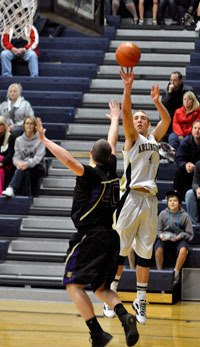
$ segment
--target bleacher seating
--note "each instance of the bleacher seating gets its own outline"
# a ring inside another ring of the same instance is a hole
[[[167,83],[171,70],[180,70],[189,80],[198,78],[198,68],[196,74],[191,66],[186,67],[190,60],[190,53],[194,51],[195,45],[195,36],[193,32],[185,32],[178,30],[145,30],[141,28],[132,29],[121,28],[116,31],[108,27],[105,31],[105,37],[91,38],[70,28],[66,28],[61,38],[41,37],[41,54],[39,66],[40,72],[40,77],[32,80],[28,75],[27,67],[24,63],[15,66],[13,78],[0,78],[0,100],[4,99],[8,85],[16,81],[22,84],[24,96],[32,103],[36,115],[41,117],[47,130],[47,136],[69,150],[84,163],[88,162],[88,153],[94,140],[100,137],[106,137],[109,122],[105,115],[108,111],[108,101],[115,98],[121,102],[122,92],[123,87],[119,78],[119,67],[115,60],[114,53],[118,44],[125,40],[134,39],[142,49],[142,56],[140,64],[135,68],[135,93],[133,93],[133,105],[134,109],[142,108],[148,111],[153,127],[158,120],[158,114],[155,110],[149,95],[151,84],[157,83],[164,89]],[[62,280],[64,255],[70,238],[76,231],[70,217],[75,176],[47,151],[48,171],[48,176],[43,178],[38,195],[32,199],[27,197],[0,198],[0,229],[4,230],[1,234],[0,240],[4,240],[4,261],[0,266],[0,285],[9,286],[20,286],[27,285],[39,287],[62,288]],[[171,295],[169,299],[163,298],[157,300],[173,302],[173,269],[158,271],[153,268],[150,274],[150,290],[160,294],[162,290]],[[160,164],[158,175],[159,201],[159,211],[166,206],[165,197],[166,192],[171,189],[175,170],[175,164]],[[199,267],[199,228],[191,245],[191,252],[187,260],[187,267]],[[120,292],[127,296],[127,291],[133,291],[132,277],[135,271],[126,268],[121,279],[119,288]],[[123,130],[121,126],[118,147],[118,171],[121,175],[123,168],[122,157],[120,153],[124,141]],[[189,70],[193,73],[190,77]],[[151,301],[156,300],[154,296]]]

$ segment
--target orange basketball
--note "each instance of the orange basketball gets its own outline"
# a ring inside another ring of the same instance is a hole
[[[141,56],[141,52],[139,47],[133,43],[131,42],[125,42],[123,43],[122,43],[117,47],[115,55],[117,61],[120,66],[125,67],[133,67],[137,65],[139,61]]]

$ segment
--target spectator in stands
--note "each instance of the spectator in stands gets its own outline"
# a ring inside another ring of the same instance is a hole
[[[12,158],[14,153],[14,142],[15,140],[13,135],[9,132],[7,124],[5,118],[2,116],[0,116],[0,195],[2,195],[2,192],[6,184],[9,180],[10,179],[13,172]]]
[[[174,271],[174,284],[178,283],[180,274],[180,270],[185,262],[188,252],[189,246],[189,241],[194,237],[192,224],[188,214],[181,206],[181,199],[180,194],[176,191],[170,191],[166,193],[167,204],[167,208],[160,212],[158,219],[158,238],[155,244],[155,256],[157,269],[160,270],[163,268],[164,257],[171,255],[171,252],[175,252],[174,256],[176,260]]]
[[[117,15],[118,9],[119,11],[120,3],[122,1],[123,1],[127,9],[131,14],[132,15],[134,24],[137,24],[138,22],[138,18],[136,8],[133,0],[116,0],[112,0],[112,13],[113,15]]]
[[[16,139],[15,144],[13,162],[16,168],[15,172],[10,182],[8,187],[1,193],[6,196],[11,197],[15,195],[33,196],[37,194],[41,177],[44,176],[45,172],[44,155],[45,157],[45,146],[39,141],[36,128],[36,121],[35,117],[31,116],[27,116],[24,120],[23,127],[24,131],[23,134]]]
[[[188,13],[191,15],[197,8],[198,4],[198,0],[175,0],[175,3],[178,9],[180,21],[181,19],[184,25],[185,19],[185,14]],[[195,24],[194,19],[193,21],[192,19],[193,23],[186,19],[186,26],[189,26]],[[191,23],[190,24],[190,25],[187,24]]]
[[[139,25],[143,25],[144,23],[144,3],[146,2],[148,5],[149,1],[143,0],[139,0],[139,7],[138,5],[139,13]],[[153,25],[157,25],[157,18],[158,4],[158,0],[153,0],[152,13],[152,23]]]
[[[185,199],[187,211],[190,217],[193,224],[198,225],[200,224],[200,161],[197,161],[194,170],[194,172],[192,184],[192,189],[190,189],[186,192]]]
[[[166,91],[162,91],[162,102],[168,111],[171,117],[171,118],[173,122],[173,118],[175,111],[183,105],[183,96],[185,92],[190,90],[194,92],[193,87],[185,84],[183,80],[181,72],[177,71],[175,71],[171,73],[169,83],[168,83]],[[167,136],[165,136],[166,141],[168,140],[168,136],[170,132],[171,134],[172,128],[172,121],[168,130]]]
[[[168,139],[169,144],[174,148],[177,149],[179,144],[184,138],[186,136],[190,134],[192,129],[192,125],[194,121],[200,119],[200,104],[195,94],[191,91],[188,91],[184,94],[183,99],[183,106],[175,111],[173,119],[173,124],[172,126],[173,132],[170,133]]]
[[[37,30],[33,25],[31,28],[25,26],[24,36],[20,38],[14,38],[13,36],[14,32],[12,27],[6,27],[2,35],[1,40],[1,45],[3,49],[1,53],[1,66],[2,76],[12,76],[12,60],[16,59],[21,59],[28,62],[28,66],[31,77],[38,77],[39,72],[38,71],[38,56],[39,52],[38,48],[39,38]]]
[[[180,24],[180,22],[177,15],[177,8],[175,3],[174,0],[159,0],[158,7],[158,24],[163,25],[165,24],[165,19],[166,9],[168,8],[169,17],[172,18],[172,23],[170,24]]]
[[[193,123],[192,129],[192,133],[190,135],[186,136],[184,140],[180,144],[176,152],[175,161],[177,165],[177,169],[175,173],[174,183],[173,184],[173,188],[179,192],[181,196],[182,200],[184,200],[186,191],[191,189],[193,177],[194,170],[196,162],[200,160],[200,120],[198,120]]]
[[[77,176],[72,209],[72,219],[78,231],[71,240],[66,259],[66,265],[64,277],[64,284],[68,293],[85,322],[90,332],[92,346],[106,346],[112,338],[112,335],[103,331],[95,315],[92,303],[85,290],[86,285],[91,284],[92,289],[95,294],[101,301],[105,301],[115,312],[121,322],[125,332],[127,345],[131,346],[135,345],[139,337],[136,325],[136,317],[128,313],[115,292],[109,289],[116,272],[120,246],[119,235],[112,228],[112,216],[119,199],[119,181],[116,171],[116,147],[118,136],[119,126],[120,108],[118,102],[111,102],[110,107],[111,111],[109,116],[111,123],[108,134],[108,140],[97,140],[90,152],[90,161],[89,165],[83,165],[72,156],[70,152],[51,141],[45,137],[43,127],[40,119],[37,120],[39,137],[43,144],[68,168]]]
[[[22,134],[23,130],[22,128],[23,122],[26,116],[30,115],[30,116],[34,115],[34,112],[30,104],[22,95],[22,88],[21,84],[16,83],[12,83],[8,88],[7,95],[7,100],[1,103],[0,106],[0,114],[4,116],[7,122],[9,131],[12,132],[15,137],[16,137]]]

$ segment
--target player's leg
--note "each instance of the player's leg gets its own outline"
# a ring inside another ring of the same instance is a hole
[[[93,306],[91,301],[84,289],[84,285],[72,284],[68,284],[66,287],[67,292],[74,303],[89,329],[91,337],[92,342],[92,346],[99,346],[97,345],[106,346],[111,339],[112,339],[112,335],[106,332],[104,332],[99,323],[95,315]]]
[[[123,305],[117,294],[113,291],[109,289],[106,289],[104,285],[100,286],[95,292],[95,295],[102,301],[107,303],[114,311],[118,317],[124,329],[126,340],[127,347],[128,346],[134,346],[137,342],[139,338],[139,335],[137,329],[136,320],[135,316],[127,312],[127,311]]]

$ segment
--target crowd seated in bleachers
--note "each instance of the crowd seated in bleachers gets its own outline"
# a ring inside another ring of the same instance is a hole
[[[182,107],[178,108],[175,112],[173,117],[172,128],[173,131],[169,134],[168,141],[171,146],[176,149],[177,149],[180,143],[186,136],[191,134],[192,126],[193,122],[200,119],[200,104],[195,94],[191,91],[186,91],[183,97],[183,103]]]
[[[10,182],[8,187],[2,193],[3,196],[11,197],[15,195],[19,195],[32,196],[36,195],[39,187],[41,177],[45,175],[45,165],[44,161],[45,153],[45,148],[43,144],[39,141],[37,133],[36,124],[36,120],[34,116],[28,116],[24,119],[23,128],[24,132],[21,136],[17,137],[15,143],[13,161],[14,165],[16,168],[15,172]]]
[[[160,270],[163,268],[164,258],[169,257],[173,260],[175,260],[174,277],[174,284],[177,284],[179,281],[180,271],[184,264],[186,260],[189,248],[189,242],[193,237],[193,230],[192,223],[188,214],[181,206],[181,198],[180,194],[176,191],[169,191],[166,195],[167,203],[167,207],[161,211],[158,217],[158,235],[157,239],[155,243],[155,257],[157,269]]]
[[[6,119],[8,126],[8,130],[13,133],[14,136],[16,137],[22,134],[23,128],[22,130],[22,125],[26,116],[31,115],[29,116],[34,115],[34,111],[33,110],[30,103],[22,96],[22,88],[21,84],[17,83],[12,83],[8,88],[7,95],[7,99],[0,104],[0,114]]]
[[[182,75],[179,71],[175,71],[171,73],[169,82],[165,91],[163,89],[162,94],[162,102],[167,109],[171,117],[171,123],[167,133],[165,136],[165,141],[168,141],[168,136],[170,132],[171,134],[172,128],[173,118],[175,111],[183,105],[183,96],[186,91],[194,91],[193,87],[185,84],[183,81],[183,79]]]
[[[13,167],[12,160],[14,152],[14,145],[15,139],[13,135],[9,132],[8,127],[8,126],[4,117],[0,115],[0,195],[2,195],[2,192],[5,187],[9,181],[13,173]]]

